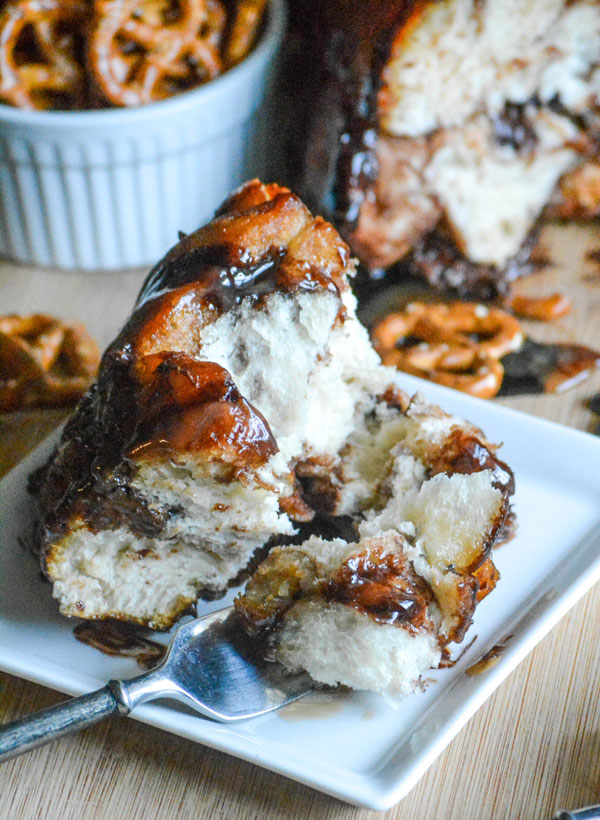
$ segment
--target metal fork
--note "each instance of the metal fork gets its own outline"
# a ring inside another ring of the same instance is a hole
[[[308,674],[288,675],[279,664],[265,661],[235,624],[229,607],[184,624],[174,634],[167,655],[159,666],[131,680],[112,680],[103,688],[0,727],[0,763],[69,733],[85,728],[113,714],[127,715],[139,704],[159,698],[173,699],[187,704],[204,716],[222,722],[232,722],[257,716],[279,708],[308,693],[313,685]]]

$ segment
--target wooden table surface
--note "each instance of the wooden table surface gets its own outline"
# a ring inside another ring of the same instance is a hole
[[[560,808],[570,809],[600,802],[600,589],[598,585],[587,594],[482,707],[402,802],[382,816],[396,820],[546,820]],[[5,764],[0,770],[0,820],[35,820],[48,817],[64,820],[206,820],[216,818],[355,820],[374,816],[372,812],[353,807],[250,764],[131,720],[115,719]],[[97,275],[34,270],[4,262],[0,264],[0,313],[44,311],[83,321],[101,345],[106,345],[126,318],[145,272]],[[518,285],[521,292],[548,293],[560,288],[573,298],[571,315],[551,324],[525,323],[533,339],[575,341],[600,347],[600,267],[587,254],[600,244],[597,228],[549,226],[541,237],[553,265]],[[501,400],[506,405],[591,432],[598,422],[585,406],[585,399],[600,390],[600,372],[568,393]],[[0,416],[0,475],[10,469],[64,417],[63,411],[49,410]],[[0,720],[9,720],[63,700],[63,695],[2,673],[0,677]]]

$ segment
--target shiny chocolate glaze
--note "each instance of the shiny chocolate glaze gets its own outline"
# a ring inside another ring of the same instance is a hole
[[[165,658],[167,647],[149,638],[150,631],[135,624],[127,623],[111,619],[100,621],[85,621],[78,624],[74,627],[73,632],[77,640],[108,655],[114,656],[135,658],[139,665],[146,669],[154,668]]]
[[[300,200],[284,188],[253,181],[228,198],[214,221],[182,239],[148,275],[131,318],[103,356],[97,382],[89,391],[66,426],[57,450],[45,467],[32,478],[31,489],[38,496],[44,540],[62,535],[75,515],[94,531],[126,525],[138,535],[155,536],[178,510],[152,508],[131,487],[130,480],[139,460],[175,459],[189,455],[216,468],[220,479],[226,481],[246,470],[259,468],[278,448],[266,420],[238,391],[228,371],[216,364],[194,358],[201,347],[202,328],[243,302],[258,311],[270,294],[323,291],[337,295],[348,287],[345,276],[349,260],[349,250],[329,223],[312,217]],[[345,319],[340,299],[339,322]]]
[[[467,432],[461,428],[455,428],[444,442],[443,447],[430,464],[430,475],[435,475],[439,473],[456,474],[470,474],[486,470],[491,470],[493,475],[493,485],[507,496],[513,494],[515,489],[514,474],[508,465],[502,461],[475,435]]]
[[[416,574],[409,559],[405,555],[381,550],[366,550],[347,559],[333,578],[324,584],[323,595],[328,602],[342,603],[369,615],[377,622],[402,626],[412,631],[418,631],[427,621],[427,607],[433,598],[431,590],[423,578]]]
[[[215,363],[198,361],[182,353],[162,353],[143,357],[139,363],[138,377],[142,385],[138,395],[142,410],[131,438],[122,450],[126,458],[135,460],[144,457],[177,457],[178,453],[202,452],[205,458],[240,466],[256,467],[265,462],[278,449],[266,420],[238,391],[228,371]]]
[[[407,274],[423,278],[431,285],[439,290],[449,290],[462,297],[482,299],[493,299],[499,294],[503,295],[509,292],[511,281],[536,271],[541,264],[531,257],[539,236],[540,226],[539,222],[529,234],[516,255],[501,269],[493,265],[476,263],[467,258],[458,248],[448,229],[442,225],[438,226],[416,243],[408,258],[397,265],[396,275],[402,277]]]
[[[407,21],[420,4],[415,0],[379,0],[367,3],[356,0],[346,0],[340,3],[312,3],[312,30],[308,33],[311,61],[317,65],[316,78],[312,86],[317,95],[309,126],[310,138],[300,190],[311,206],[321,209],[325,207],[342,233],[347,234],[356,224],[362,202],[376,180],[378,168],[375,150],[377,127],[377,97],[381,87],[383,69],[390,55],[393,39],[398,27]]]
[[[36,491],[47,538],[64,534],[72,516],[80,517],[93,532],[125,524],[140,537],[158,535],[170,517],[178,512],[177,508],[161,509],[153,508],[131,488],[130,482],[137,460],[150,458],[157,460],[194,452],[206,461],[219,461],[224,479],[238,470],[257,467],[278,449],[266,420],[239,393],[227,371],[213,363],[197,361],[181,353],[165,353],[142,357],[138,362],[129,352],[112,348],[105,354],[98,382],[84,398],[66,427],[57,450],[50,461],[32,481],[32,489]]]
[[[516,513],[513,506],[510,504],[506,517],[502,526],[498,532],[493,545],[495,549],[509,542],[516,536],[518,527],[518,521]]]

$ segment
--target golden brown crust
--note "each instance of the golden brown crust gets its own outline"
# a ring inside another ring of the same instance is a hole
[[[500,574],[490,556],[479,568],[472,573],[477,580],[479,585],[477,593],[477,603],[479,603],[492,592],[500,579]]]
[[[425,580],[416,574],[410,560],[401,552],[404,541],[401,535],[388,536],[374,537],[358,545],[356,552],[348,556],[331,575],[322,572],[314,559],[300,548],[274,549],[253,574],[244,591],[235,599],[235,607],[247,630],[253,634],[269,632],[277,628],[286,614],[300,598],[319,600],[325,603],[342,604],[369,616],[380,623],[401,627],[412,633],[432,628],[428,613],[428,606],[433,599],[431,589]]]
[[[252,634],[257,634],[274,628],[278,621],[299,597],[313,594],[318,591],[317,578],[317,568],[313,559],[300,550],[275,548],[258,567],[250,579],[243,593],[235,599],[235,610],[243,621],[245,628]]]
[[[129,344],[137,355],[146,355],[165,349],[185,350],[198,345],[202,328],[233,307],[245,297],[258,303],[276,291],[283,292],[325,290],[338,295],[348,288],[346,277],[354,271],[348,248],[331,225],[320,218],[313,218],[302,201],[287,189],[254,180],[244,186],[224,203],[212,222],[182,239],[151,272],[138,299],[138,307],[118,338],[116,344]]]

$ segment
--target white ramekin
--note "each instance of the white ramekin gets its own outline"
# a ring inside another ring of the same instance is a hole
[[[270,139],[277,129],[266,127],[265,103],[273,82],[275,57],[285,29],[285,8],[282,0],[271,0],[266,28],[258,45],[241,64],[204,86],[155,104],[129,109],[70,112],[36,112],[0,105],[0,255],[35,265],[88,270],[104,270],[150,265],[177,241],[178,231],[190,232],[206,221],[228,193],[246,179],[264,173],[270,150]]]

